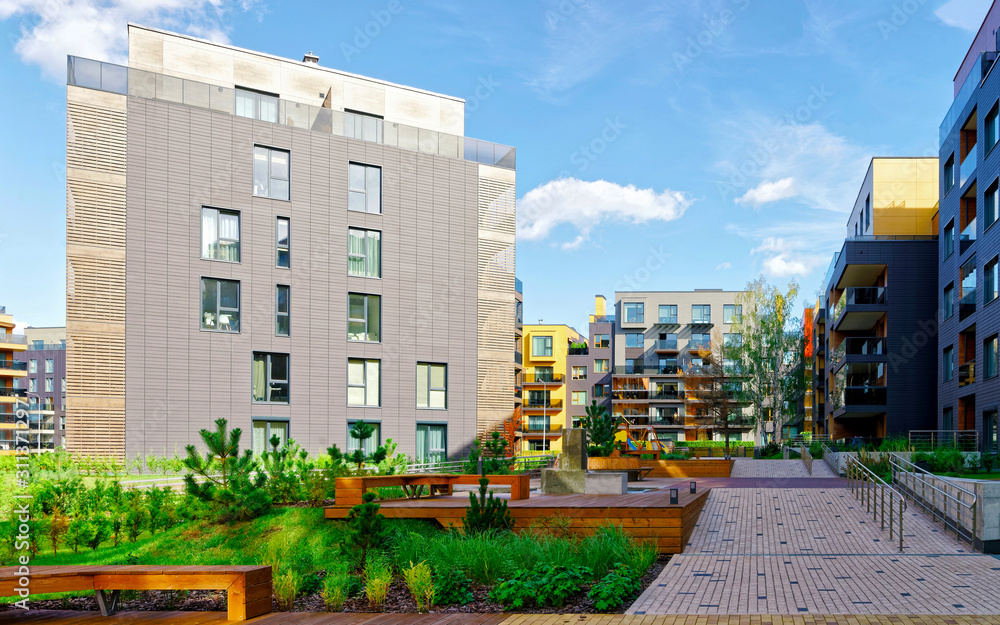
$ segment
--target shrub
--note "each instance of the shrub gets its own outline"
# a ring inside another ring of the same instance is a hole
[[[608,457],[615,449],[615,437],[621,422],[620,418],[610,414],[605,406],[599,406],[594,399],[591,405],[586,408],[586,416],[581,419],[580,423],[582,428],[586,430],[588,442],[588,455],[598,457]]]
[[[300,447],[293,439],[289,439],[285,445],[279,448],[282,440],[275,434],[270,440],[271,450],[261,453],[261,464],[267,475],[267,490],[274,502],[285,503],[302,501],[306,494],[302,477],[307,476],[314,466],[308,459],[308,452]],[[300,468],[305,470],[300,474]]]
[[[207,503],[217,521],[249,520],[264,514],[271,506],[271,499],[265,490],[266,474],[257,471],[258,465],[250,448],[240,455],[240,441],[242,430],[237,427],[229,432],[226,419],[216,419],[216,431],[201,430],[200,435],[208,450],[203,458],[197,451],[194,445],[187,445],[184,463],[190,472],[184,478],[187,494]],[[198,482],[196,476],[204,481]]]
[[[384,604],[387,595],[392,582],[392,574],[389,565],[381,557],[374,557],[369,559],[365,567],[365,593],[372,607],[380,610]]]
[[[483,459],[483,472],[490,475],[505,474],[510,474],[510,462],[507,457],[507,450],[508,442],[495,430],[483,444],[477,439],[473,441],[470,453],[464,465],[465,474],[472,475],[479,473],[479,458]]]
[[[592,574],[586,567],[578,566],[570,568],[560,565],[544,565],[540,564],[528,571],[520,571],[511,578],[496,586],[490,593],[490,599],[510,609],[519,609],[533,602],[540,607],[548,605],[561,608],[567,599],[578,592],[586,579]]]
[[[436,569],[434,583],[435,603],[442,606],[453,605],[465,605],[474,600],[474,596],[470,589],[471,581],[459,568]]]
[[[661,453],[661,459],[666,460],[685,460],[690,458],[689,454],[683,453],[675,453]]]
[[[823,445],[820,441],[815,441],[810,444],[808,449],[810,454],[814,459],[818,460],[823,458]]]
[[[992,472],[997,463],[997,455],[992,453],[982,453],[981,456],[981,461],[984,472],[990,473]]]
[[[961,472],[965,465],[965,460],[963,454],[955,448],[939,448],[933,452],[929,461],[931,473]]]
[[[298,595],[302,584],[302,576],[298,572],[291,569],[287,569],[274,578],[274,593],[280,610],[285,611],[291,611],[294,606],[294,602]]]
[[[466,535],[474,535],[510,531],[513,527],[513,522],[505,500],[495,498],[493,492],[487,497],[488,478],[483,477],[479,480],[480,484],[478,499],[475,493],[470,493],[470,504],[466,509],[466,513],[463,522]]]
[[[378,464],[387,458],[387,449],[383,446],[379,446],[372,455],[366,455],[363,450],[365,446],[365,441],[373,436],[375,432],[374,424],[363,421],[356,421],[349,432],[349,436],[358,441],[358,449],[346,456],[346,461],[350,462],[356,465],[356,475],[361,475],[365,474],[365,463]]]
[[[380,508],[379,504],[375,503],[375,494],[367,491],[362,497],[363,503],[355,506],[350,510],[346,519],[348,527],[347,535],[341,544],[342,553],[349,558],[355,560],[359,569],[369,561],[369,553],[374,549],[384,548],[389,537],[389,528],[384,516],[379,512]]]
[[[883,439],[879,446],[878,450],[884,452],[907,452],[912,450],[908,437],[902,436],[891,436]]]
[[[606,611],[617,608],[642,587],[639,580],[627,566],[620,564],[604,576],[601,580],[594,584],[588,594],[589,598],[594,601],[594,607],[599,611]]]
[[[322,596],[327,610],[337,612],[341,611],[346,600],[358,592],[360,585],[357,579],[347,571],[341,570],[342,571],[331,572],[323,579]]]
[[[764,458],[776,455],[780,455],[782,453],[782,449],[780,444],[774,441],[771,441],[762,447],[760,452],[760,456]]]
[[[402,570],[403,577],[412,596],[416,603],[418,612],[423,612],[433,606],[435,601],[435,588],[432,577],[432,572],[431,567],[424,562],[414,564],[411,562],[410,566]]]

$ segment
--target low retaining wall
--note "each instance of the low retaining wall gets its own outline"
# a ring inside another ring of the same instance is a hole
[[[640,466],[644,468],[653,468],[648,477],[686,478],[693,477],[730,477],[735,460],[717,459],[719,460],[640,460]]]
[[[976,548],[987,553],[1000,553],[1000,482],[994,481],[934,477],[924,474],[923,479],[928,485],[932,485],[964,502],[969,500],[970,496],[961,492],[959,488],[976,493],[978,500],[976,508],[976,527],[974,544]],[[966,507],[956,511],[954,502],[949,501],[946,511],[943,496],[924,486],[911,472],[897,472],[894,477],[895,486],[903,490],[909,496],[936,510],[938,515],[947,517],[949,524],[958,524],[967,535],[972,532],[972,518]]]

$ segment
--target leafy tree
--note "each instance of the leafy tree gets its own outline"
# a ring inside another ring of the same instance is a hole
[[[372,455],[366,455],[363,450],[365,446],[365,442],[374,435],[375,429],[372,424],[362,421],[356,421],[349,432],[350,436],[358,440],[358,448],[352,453],[347,456],[346,460],[356,465],[356,474],[361,475],[365,473],[364,466],[366,463],[377,464],[383,462],[386,458],[388,453],[385,447],[380,445]]]
[[[242,432],[241,428],[228,429],[226,419],[222,418],[216,420],[216,431],[202,429],[199,434],[208,450],[202,458],[194,445],[188,445],[184,464],[190,472],[184,478],[186,490],[191,496],[208,504],[218,521],[248,520],[264,514],[271,507],[271,499],[265,490],[266,475],[258,470],[258,463],[249,449],[240,454],[240,440]]]
[[[763,437],[766,421],[772,421],[776,439],[780,439],[783,425],[796,415],[798,401],[805,391],[801,343],[803,339],[802,323],[794,316],[794,305],[800,286],[792,280],[785,291],[767,283],[763,276],[749,283],[737,299],[742,308],[742,317],[732,325],[732,331],[741,334],[742,342],[735,355],[742,377],[741,399],[751,407],[751,416]]]
[[[470,504],[467,508],[463,523],[466,535],[473,535],[492,534],[504,531],[510,531],[513,527],[513,521],[505,500],[495,498],[493,492],[487,495],[489,479],[484,477],[479,480],[480,485],[478,497],[475,493],[470,493]]]
[[[390,536],[390,528],[385,517],[379,511],[381,506],[375,502],[376,494],[370,491],[362,494],[362,503],[351,508],[346,519],[348,527],[348,534],[340,546],[342,554],[353,562],[359,570],[364,568],[370,550],[383,548]]]
[[[719,332],[715,331],[709,346],[699,349],[696,353],[703,363],[699,369],[692,367],[683,374],[685,391],[689,399],[699,400],[714,429],[721,430],[724,437],[725,457],[730,458],[730,439],[735,426],[743,419],[743,404],[741,403],[742,381],[735,358],[739,347],[738,343],[726,342]]]
[[[591,405],[586,408],[586,417],[581,419],[581,426],[586,430],[588,439],[588,456],[607,457],[614,451],[615,443],[615,437],[622,419],[613,415],[609,414],[606,407],[597,405],[597,400],[593,400]]]

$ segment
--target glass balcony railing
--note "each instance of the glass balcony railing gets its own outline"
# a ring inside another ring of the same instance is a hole
[[[27,371],[27,361],[0,360],[0,369],[6,370],[21,371]]]
[[[560,373],[525,373],[523,376],[523,384],[563,384],[565,381],[565,375]]]
[[[613,401],[623,401],[644,400],[648,400],[650,396],[650,392],[645,389],[614,389],[612,392],[612,397]]]
[[[959,370],[958,383],[959,387],[963,387],[975,383],[975,361],[971,361],[964,364],[959,365]]]
[[[670,325],[678,325],[678,316],[661,316],[657,319],[659,324]]]
[[[844,309],[848,305],[884,305],[886,302],[886,291],[885,287],[849,287],[842,293],[840,298],[834,306],[831,317],[835,319],[839,318]]]
[[[701,339],[697,340],[691,339],[693,340],[689,340],[688,349],[692,351],[697,351],[706,350],[710,349],[710,341]]]
[[[845,360],[846,356],[851,355],[867,356],[872,355],[884,355],[886,352],[885,339],[881,337],[852,337],[844,339],[835,351],[832,353],[830,358],[831,364],[835,367]]]
[[[17,397],[19,398],[27,396],[27,389],[7,388],[0,388],[0,397]]]
[[[645,368],[643,364],[636,364],[634,365],[614,366],[612,369],[612,373],[616,375],[643,375]]]
[[[960,165],[959,176],[960,180],[959,185],[960,188],[964,187],[975,170],[977,165],[976,158],[976,146],[972,146],[966,157],[962,161]]]
[[[562,431],[562,425],[551,424],[540,420],[523,420],[521,426],[521,431],[527,433],[557,433]]]
[[[26,336],[22,334],[4,333],[0,333],[0,343],[23,345],[28,345],[28,340]]]
[[[960,234],[960,253],[964,253],[975,241],[977,237],[977,222],[974,217],[966,226]]]
[[[656,426],[672,426],[679,427],[684,425],[684,416],[665,416],[667,415],[652,414],[650,420],[650,424]]]
[[[562,408],[563,401],[559,399],[549,399],[549,400],[532,397],[530,396],[523,402],[522,409],[554,409],[558,410]]]
[[[881,386],[849,386],[844,388],[843,405],[869,406],[884,405],[887,403],[887,387]]]
[[[951,106],[939,127],[939,142],[942,146],[958,121],[959,117],[978,87],[989,72],[995,62],[998,53],[993,51],[981,53],[956,95]]]
[[[677,338],[671,339],[661,339],[656,341],[654,345],[654,350],[665,351],[674,351],[678,349]]]
[[[514,354],[514,362],[517,364],[523,364],[523,353],[517,350]]]
[[[655,400],[677,400],[682,399],[682,391],[676,390],[663,390],[658,392],[655,391],[650,395],[650,399]]]
[[[78,57],[70,56],[68,60],[67,79],[68,85],[148,99],[172,102],[233,115],[237,112],[235,89]],[[379,143],[408,150],[453,158],[515,170],[516,151],[513,147],[392,122],[383,122],[382,136],[374,135]],[[353,125],[344,122],[351,113],[278,99],[276,120],[278,124],[344,136],[355,136]]]

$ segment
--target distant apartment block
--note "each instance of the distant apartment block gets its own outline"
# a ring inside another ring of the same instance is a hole
[[[583,338],[584,346],[575,348],[571,347],[568,354],[566,375],[570,396],[575,399],[568,408],[568,419],[571,424],[577,425],[586,414],[587,407],[596,401],[597,405],[605,408],[608,414],[612,414],[611,394],[614,330],[614,312],[609,313],[605,296],[596,294],[594,314],[589,315],[588,336]]]
[[[570,391],[567,382],[567,363],[571,353],[584,351],[585,338],[570,326],[551,324],[525,324],[523,328],[524,340],[524,370],[522,375],[523,397],[521,408],[523,412],[517,452],[527,454],[562,450],[562,430],[573,426],[569,411],[569,406],[584,406],[588,403],[586,391]]]
[[[686,392],[685,383],[693,386],[705,371],[704,352],[717,340],[739,342],[742,338],[733,332],[732,326],[742,315],[741,305],[736,302],[740,292],[711,289],[697,289],[693,291],[616,292],[615,303],[611,391],[611,411],[637,425],[652,425],[660,441],[722,440],[724,436],[695,393]],[[755,440],[750,420],[741,419],[731,429],[730,440]]]
[[[835,439],[859,437],[880,438],[935,428],[933,408],[937,403],[937,383],[934,376],[937,353],[932,336],[936,329],[937,299],[929,287],[937,274],[938,167],[936,158],[873,158],[869,166],[847,224],[847,236],[840,252],[834,255],[825,278],[821,305],[815,309],[813,342],[817,360],[813,368],[814,432]]]
[[[20,380],[20,387],[29,391],[27,398],[32,427],[38,430],[31,430],[41,439],[35,441],[36,449],[55,449],[63,446],[66,426],[66,331],[64,327],[29,327],[24,330],[28,349],[15,355],[16,360],[22,363],[28,375]]]
[[[0,451],[12,451],[14,447],[15,413],[18,402],[27,402],[27,389],[20,386],[20,381],[27,377],[27,364],[16,358],[27,349],[27,338],[22,334],[14,333],[15,323],[12,315],[8,314],[5,307],[0,306]]]
[[[464,100],[326,68],[309,54],[301,62],[130,24],[128,67],[70,56],[67,95],[67,448],[82,453],[124,456],[179,453],[220,416],[244,430],[244,443],[260,453],[271,438],[294,439],[314,453],[332,444],[351,450],[359,445],[347,432],[355,421],[372,422],[378,431],[371,445],[391,439],[416,460],[433,460],[461,454],[474,439],[513,417],[515,379],[515,149],[465,136]]]

